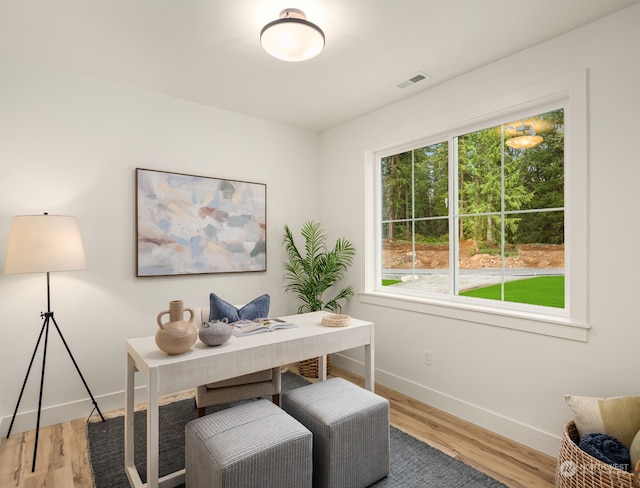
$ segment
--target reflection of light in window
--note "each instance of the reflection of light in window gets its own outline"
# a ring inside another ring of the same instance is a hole
[[[534,135],[525,135],[512,138],[506,141],[507,145],[515,149],[525,149],[532,148],[540,144],[543,140],[542,136]]]
[[[505,142],[510,147],[516,149],[527,149],[532,148],[538,145],[543,141],[543,137],[536,134],[536,132],[532,126],[521,125],[517,127],[509,126],[508,128],[509,132],[514,132],[518,134],[522,133],[522,135],[516,135]]]

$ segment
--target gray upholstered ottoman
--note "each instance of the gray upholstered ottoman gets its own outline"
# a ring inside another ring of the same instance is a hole
[[[301,424],[271,402],[264,399],[232,407],[189,422],[185,428],[185,453],[186,487],[193,488],[310,488],[312,484],[312,433]]]
[[[313,434],[313,488],[364,488],[389,474],[389,402],[382,397],[340,378],[335,378],[287,391],[281,395],[281,407],[308,428]]]

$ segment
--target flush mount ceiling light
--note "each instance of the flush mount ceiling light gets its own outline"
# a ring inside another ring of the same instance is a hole
[[[306,20],[305,13],[297,9],[289,8],[282,11],[278,20],[273,21],[264,26],[260,35],[261,43],[266,52],[279,59],[292,62],[303,61],[313,58],[321,52],[325,44],[324,32],[316,25]]]

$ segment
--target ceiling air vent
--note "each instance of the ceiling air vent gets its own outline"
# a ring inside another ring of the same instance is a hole
[[[400,89],[405,89],[416,84],[421,82],[427,79],[432,78],[427,74],[422,72],[418,72],[407,79],[402,81],[395,84],[395,88],[396,87]]]

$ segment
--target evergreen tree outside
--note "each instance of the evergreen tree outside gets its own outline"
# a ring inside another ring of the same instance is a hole
[[[438,143],[427,145],[381,159],[382,242],[403,242],[413,251],[417,244],[449,245],[450,226],[457,221],[458,242],[473,242],[473,252],[495,254],[503,264],[506,256],[516,254],[521,245],[558,245],[564,242],[564,111],[559,109],[516,121],[456,136]],[[527,133],[541,136],[542,141],[534,147],[515,149],[506,143],[509,139]],[[454,187],[455,208],[450,208],[449,186],[452,166],[457,173]],[[411,253],[411,269],[420,269],[415,252]],[[449,148],[452,142],[457,150],[450,161]],[[404,260],[401,267],[407,268]]]

